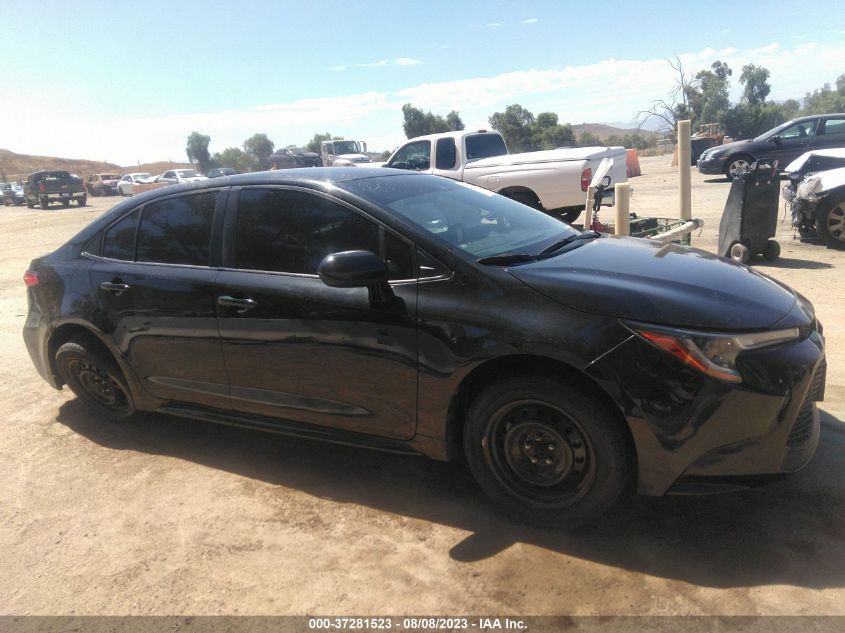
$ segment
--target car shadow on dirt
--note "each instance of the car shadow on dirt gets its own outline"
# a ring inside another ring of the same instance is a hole
[[[498,513],[479,490],[463,462],[444,463],[420,457],[391,454],[151,414],[139,421],[116,424],[94,417],[74,399],[61,406],[57,421],[103,447],[177,457],[283,488],[270,493],[284,495],[289,487],[332,502],[357,504],[390,513],[454,527],[473,533],[453,546],[448,554],[456,561],[470,562],[492,557],[516,543],[526,543],[567,555],[640,573],[718,588],[780,584],[822,589],[845,586],[845,541],[842,537],[845,511],[845,423],[823,411],[821,443],[814,459],[803,472],[765,487],[730,494],[692,497],[635,498],[595,526],[555,530],[531,528]]]
[[[799,269],[809,269],[813,270],[826,269],[834,268],[834,265],[826,262],[794,258],[779,258],[773,261],[769,261],[762,258],[755,258],[752,263],[753,267],[764,268]]]

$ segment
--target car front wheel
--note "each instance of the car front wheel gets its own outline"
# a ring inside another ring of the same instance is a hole
[[[743,176],[748,172],[753,161],[750,157],[744,156],[737,156],[728,160],[725,169],[725,175],[730,180],[734,180]]]
[[[121,419],[131,417],[136,411],[132,397],[121,372],[114,360],[92,350],[84,339],[73,339],[60,346],[55,355],[57,369],[62,379],[79,398],[89,407],[113,419]]]
[[[845,250],[845,193],[840,193],[838,196],[834,195],[830,196],[817,211],[815,223],[817,232],[820,238],[828,247],[839,250]]]
[[[483,490],[504,510],[522,520],[541,525],[558,525],[596,517],[616,503],[626,493],[633,465],[622,423],[606,403],[573,385],[542,378],[514,378],[500,381],[488,387],[471,405],[464,428],[464,449],[470,469]]]

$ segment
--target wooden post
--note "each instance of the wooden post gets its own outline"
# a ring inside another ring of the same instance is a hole
[[[614,187],[615,209],[615,234],[626,236],[630,235],[629,209],[630,184],[626,182],[622,183],[616,183]]]
[[[684,220],[691,220],[691,125],[690,120],[681,120],[677,122],[677,137],[679,180],[680,199],[679,200],[680,218]],[[683,242],[687,244],[691,243],[688,233],[684,238]]]

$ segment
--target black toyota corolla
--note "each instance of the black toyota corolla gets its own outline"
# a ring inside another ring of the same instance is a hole
[[[479,484],[500,507],[531,521],[551,524],[598,514],[632,490],[647,495],[735,488],[798,470],[811,459],[820,437],[816,402],[823,397],[825,372],[822,330],[810,303],[792,290],[748,268],[692,248],[584,232],[500,195],[439,177],[390,170],[328,168],[246,174],[152,191],[120,203],[56,251],[33,261],[25,276],[30,307],[23,335],[37,370],[52,387],[66,385],[103,417],[126,418],[143,410],[449,460],[464,455]]]

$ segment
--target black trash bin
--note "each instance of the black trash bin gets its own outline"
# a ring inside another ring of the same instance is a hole
[[[779,199],[779,185],[778,164],[776,160],[760,159],[752,164],[748,172],[741,177],[733,180],[719,227],[719,254],[742,263],[747,263],[752,256],[761,254],[768,260],[776,260],[780,253],[780,246],[775,240],[769,239],[776,234]]]
[[[716,139],[709,137],[705,137],[701,138],[691,138],[691,166],[695,166],[702,153],[708,149],[716,145]]]

